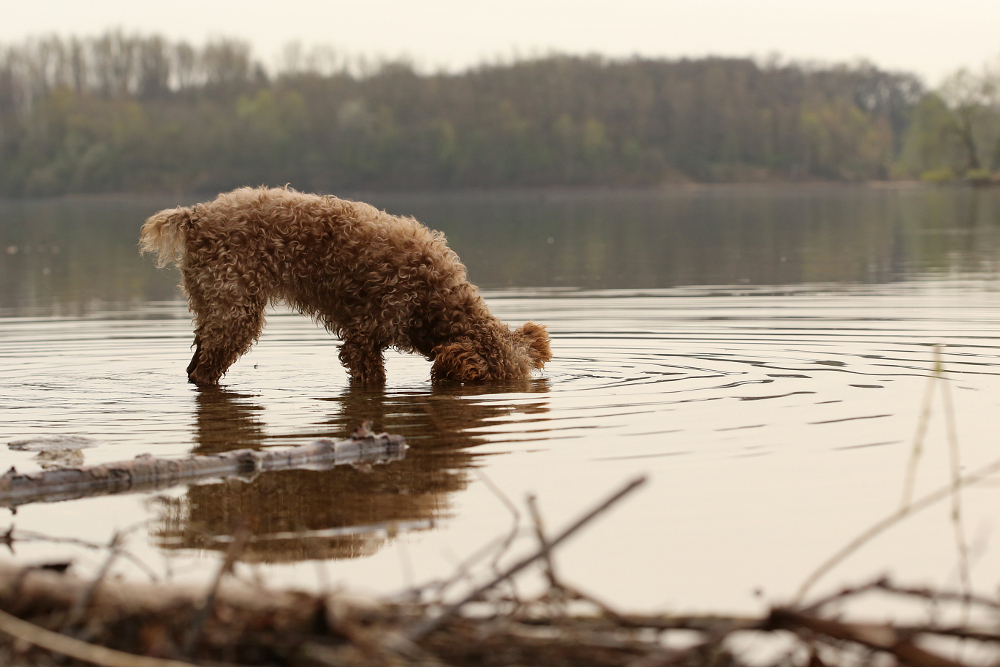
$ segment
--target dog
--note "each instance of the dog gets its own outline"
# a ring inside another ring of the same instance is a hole
[[[377,386],[385,385],[384,351],[389,348],[422,355],[432,361],[431,382],[469,382],[524,379],[551,359],[550,343],[546,328],[531,321],[513,330],[491,314],[476,287],[467,280],[466,269],[440,232],[433,232],[412,218],[393,216],[364,203],[303,193],[287,188],[244,187],[219,195],[214,201],[159,211],[147,219],[141,230],[140,252],[155,252],[159,268],[173,262],[182,272],[182,286],[194,316],[194,355],[187,369],[189,380],[198,385],[215,385],[237,359],[249,350],[261,334],[268,305],[280,302],[314,318],[342,341],[338,355],[354,385]]]

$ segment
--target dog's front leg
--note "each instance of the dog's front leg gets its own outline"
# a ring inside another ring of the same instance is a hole
[[[188,375],[189,381],[200,386],[215,385],[238,358],[247,352],[259,336],[264,324],[264,303],[251,302],[224,308],[220,305],[210,311],[211,317],[204,317],[201,313],[208,309],[196,310],[198,322],[195,333],[195,353],[188,367]]]
[[[189,377],[198,365],[199,357],[202,349],[202,345],[198,337],[196,335],[194,346],[195,344],[195,350],[192,358],[186,370]]]
[[[374,342],[369,338],[353,338],[346,338],[340,348],[339,357],[342,364],[347,368],[350,375],[351,383],[363,386],[384,386],[386,379],[383,355],[384,348],[379,342]]]

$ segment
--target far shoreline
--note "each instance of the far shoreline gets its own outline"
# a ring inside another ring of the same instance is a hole
[[[1000,182],[991,180],[984,182],[961,180],[938,182],[914,180],[826,181],[819,180],[797,181],[779,181],[775,180],[716,183],[686,182],[670,182],[657,185],[629,186],[607,185],[579,186],[519,186],[503,187],[420,189],[347,189],[339,191],[314,190],[287,185],[299,191],[333,195],[341,198],[362,201],[371,198],[414,198],[429,197],[484,198],[500,197],[537,198],[541,199],[595,195],[609,196],[630,195],[654,195],[706,191],[754,191],[797,190],[811,191],[853,189],[908,190],[915,189],[974,189],[1000,187]],[[21,204],[51,202],[113,202],[169,200],[185,203],[204,201],[229,190],[205,191],[180,192],[157,191],[139,192],[69,193],[58,195],[14,197],[0,197],[1,204]],[[251,186],[281,187],[285,185],[256,184]]]

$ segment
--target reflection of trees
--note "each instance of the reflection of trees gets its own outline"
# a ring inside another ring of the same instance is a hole
[[[810,187],[733,187],[671,192],[470,194],[446,196],[373,196],[374,203],[394,213],[412,215],[447,234],[449,242],[469,268],[471,280],[484,287],[577,287],[652,288],[699,284],[795,284],[805,282],[875,282],[903,278],[911,268],[983,270],[985,261],[995,266],[999,247],[1000,192],[996,189],[926,188],[921,189]],[[77,314],[95,299],[125,303],[172,298],[178,278],[175,271],[159,271],[136,251],[138,227],[144,217],[165,201],[129,202],[54,202],[0,203],[0,309],[43,306],[46,312]]]
[[[362,420],[372,420],[375,429],[403,435],[411,446],[404,459],[386,464],[355,468],[343,466],[327,470],[295,470],[264,474],[251,481],[229,480],[215,484],[190,487],[182,498],[159,498],[160,514],[151,537],[162,548],[224,549],[227,545],[215,538],[232,534],[240,524],[261,538],[251,542],[241,558],[252,561],[283,562],[317,558],[348,558],[373,554],[385,542],[381,534],[311,535],[302,532],[441,518],[447,515],[449,494],[462,490],[467,483],[467,469],[475,462],[472,448],[485,440],[470,431],[512,412],[544,414],[547,410],[545,399],[511,402],[496,397],[501,392],[548,392],[545,380],[532,380],[513,385],[443,388],[392,394],[351,388],[332,400],[333,414],[325,424],[331,438],[345,438]],[[259,447],[264,436],[256,415],[263,409],[244,396],[221,389],[212,389],[199,393],[195,452],[200,454],[244,447]],[[299,532],[270,539],[263,536]]]
[[[52,200],[25,202],[0,202],[0,308],[42,308],[44,313],[79,315],[104,303],[128,304],[137,301],[174,299],[179,276],[174,270],[160,271],[148,259],[139,256],[137,247],[140,225],[151,212],[165,205],[176,205],[175,200],[154,198],[133,200],[109,198],[89,201]]]
[[[609,288],[655,288],[688,285],[777,285],[816,282],[880,282],[904,279],[913,266],[929,269],[975,266],[1000,251],[1000,230],[996,224],[1000,199],[994,190],[813,187],[790,188],[779,186],[663,192],[527,194],[506,196],[503,202],[491,195],[428,199],[379,198],[378,204],[392,211],[411,213],[446,232],[450,243],[470,268],[470,278],[483,287],[550,286]]]
[[[940,189],[930,192],[918,201],[911,201],[900,209],[901,224],[907,228],[907,246],[905,254],[911,265],[923,271],[940,272],[977,273],[995,276],[1000,269],[1000,201],[995,190],[966,188],[962,189]]]

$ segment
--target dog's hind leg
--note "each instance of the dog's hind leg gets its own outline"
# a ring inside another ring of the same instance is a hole
[[[351,383],[366,386],[384,386],[386,378],[383,355],[384,346],[370,337],[360,336],[345,337],[339,353],[339,358],[342,363],[349,371]]]

